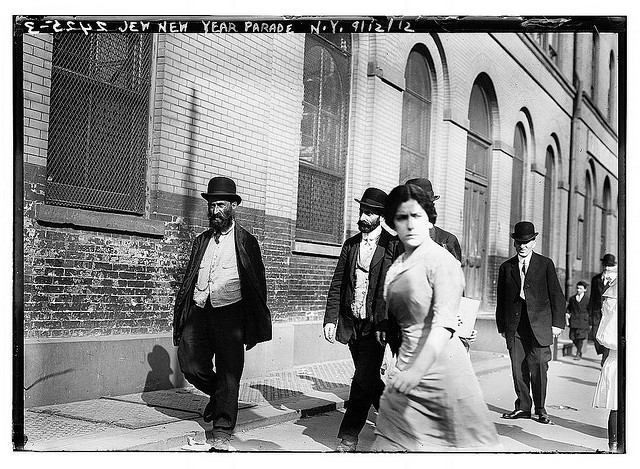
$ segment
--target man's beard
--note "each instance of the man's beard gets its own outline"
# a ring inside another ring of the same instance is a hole
[[[233,214],[230,210],[226,211],[219,212],[215,214],[209,218],[210,222],[210,226],[215,232],[219,233],[223,232],[227,230],[231,227],[233,220]]]
[[[365,233],[369,233],[376,229],[380,224],[379,218],[378,220],[377,220],[373,223],[363,220],[358,220],[357,224],[360,231],[360,232]]]

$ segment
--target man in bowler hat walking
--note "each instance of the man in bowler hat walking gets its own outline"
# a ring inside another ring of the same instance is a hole
[[[591,327],[595,349],[598,355],[602,355],[601,362],[602,366],[608,356],[609,350],[598,342],[595,338],[602,316],[602,294],[606,288],[603,277],[605,269],[616,265],[616,260],[614,254],[605,254],[601,260],[604,271],[592,277],[588,308],[589,312],[589,324]]]
[[[271,317],[266,300],[267,293],[264,267],[257,239],[235,222],[235,211],[241,200],[233,180],[225,177],[214,177],[209,182],[207,192],[201,195],[207,200],[209,228],[195,239],[185,274],[176,298],[173,325],[174,345],[178,346],[178,358],[181,370],[187,380],[211,398],[203,414],[204,422],[212,422],[214,428],[206,435],[212,451],[228,451],[230,439],[237,420],[239,387],[244,365],[244,344],[248,350],[258,343],[272,339]]]
[[[345,241],[329,288],[324,319],[324,338],[332,343],[336,340],[348,345],[355,365],[355,371],[351,386],[348,405],[337,436],[341,441],[337,447],[338,452],[352,452],[356,450],[359,434],[364,426],[371,404],[377,409],[384,385],[380,377],[380,368],[383,361],[385,333],[384,326],[375,322],[386,314],[383,296],[384,280],[388,269],[397,255],[398,240],[382,228],[380,220],[387,194],[379,189],[371,187],[365,190],[361,200],[355,199],[360,205],[358,225],[360,233]]]
[[[505,419],[530,418],[532,405],[531,390],[536,414],[540,423],[548,424],[550,420],[545,408],[548,363],[551,358],[550,346],[565,326],[565,299],[558,279],[553,261],[534,252],[537,233],[532,222],[520,221],[515,226],[512,236],[517,254],[502,264],[499,269],[497,292],[496,322],[498,331],[505,338],[511,361],[516,398],[514,411],[501,415]]]

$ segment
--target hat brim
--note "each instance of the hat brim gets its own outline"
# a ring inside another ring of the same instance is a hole
[[[361,205],[378,210],[382,210],[384,209],[384,205],[378,203],[372,202],[363,201],[359,199],[354,199],[355,201]]]
[[[517,241],[525,243],[530,241],[536,238],[539,233],[537,232],[536,232],[531,235],[525,236],[521,236],[519,237],[514,234],[516,233],[511,233],[511,238],[515,241]]]
[[[240,196],[236,194],[232,193],[222,192],[217,192],[213,193],[201,193],[202,197],[208,201],[215,200],[227,200],[231,202],[236,202],[240,204],[242,200]]]

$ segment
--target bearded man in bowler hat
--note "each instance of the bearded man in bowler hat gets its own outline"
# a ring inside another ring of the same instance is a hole
[[[429,232],[431,239],[449,251],[458,261],[462,262],[461,246],[456,236],[455,235],[436,226],[434,221],[433,229],[432,227]],[[420,187],[430,198],[433,203],[441,197],[434,194],[430,180],[423,178],[415,178],[407,181],[404,185],[414,185]]]
[[[267,293],[264,267],[257,239],[235,222],[235,212],[241,200],[233,180],[225,177],[214,177],[209,182],[207,192],[201,195],[207,201],[209,228],[195,239],[185,274],[176,298],[173,325],[174,345],[178,346],[178,358],[181,370],[188,381],[211,398],[202,415],[205,422],[212,422],[212,431],[206,434],[212,451],[228,451],[231,436],[237,422],[239,387],[244,365],[244,345],[247,351],[257,344],[272,339],[271,315],[267,305]]]
[[[324,335],[326,340],[332,343],[336,340],[349,346],[355,367],[348,403],[338,434],[339,441],[337,452],[352,452],[356,450],[359,434],[364,426],[371,406],[378,407],[384,384],[380,378],[380,370],[384,354],[386,335],[386,309],[383,294],[384,281],[388,269],[397,255],[398,239],[382,228],[380,221],[387,193],[371,186],[365,190],[361,199],[355,199],[360,205],[358,225],[360,233],[345,241],[329,288],[324,319]]]
[[[499,269],[497,292],[496,322],[498,331],[505,338],[511,361],[513,378],[516,396],[515,410],[502,414],[502,418],[507,419],[531,418],[532,402],[540,424],[549,424],[550,420],[545,408],[548,362],[552,359],[550,346],[565,326],[565,299],[557,275],[553,261],[534,252],[537,234],[533,222],[521,221],[515,224],[512,236],[517,254],[502,264]]]

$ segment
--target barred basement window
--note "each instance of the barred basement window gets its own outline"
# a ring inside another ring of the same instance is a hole
[[[47,171],[45,203],[97,210],[143,214],[145,205],[146,167],[152,35],[107,33],[90,35],[76,34],[54,34]]]
[[[339,242],[342,234],[343,226],[344,187],[346,164],[348,111],[349,93],[349,66],[351,39],[349,34],[328,34],[319,36],[308,34],[306,38],[303,78],[304,82],[303,115],[301,125],[301,144],[299,158],[299,176],[296,233],[297,238],[329,242]]]

